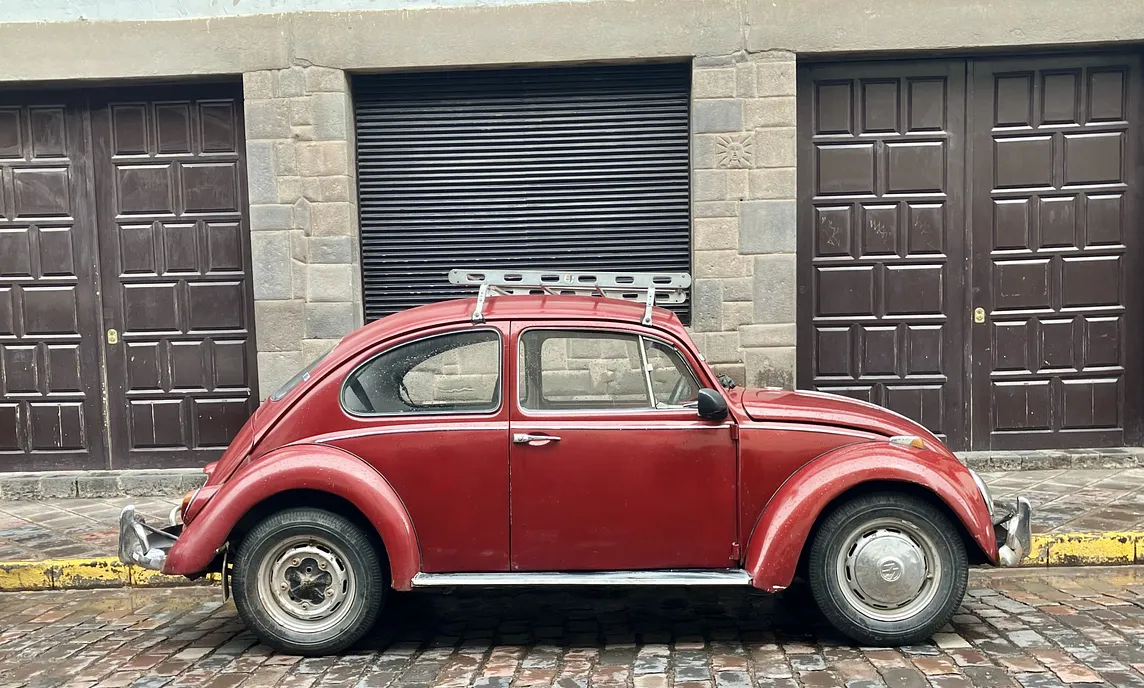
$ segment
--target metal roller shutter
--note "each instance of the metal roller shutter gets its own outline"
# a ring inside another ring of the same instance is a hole
[[[367,321],[433,301],[469,295],[472,291],[447,283],[447,271],[457,267],[521,269],[690,271],[689,138],[690,66],[686,63],[371,75],[354,78],[364,299]]]

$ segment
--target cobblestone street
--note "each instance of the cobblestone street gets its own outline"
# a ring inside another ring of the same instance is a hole
[[[0,594],[0,686],[211,686],[330,686],[456,688],[475,686],[491,688],[526,687],[740,688],[750,686],[969,686],[1095,684],[1144,687],[1144,567],[974,572],[964,607],[932,644],[890,650],[857,648],[827,628],[801,585],[778,597],[742,590],[507,591],[405,594],[391,597],[383,625],[357,649],[340,657],[309,659],[278,655],[254,643],[230,603],[222,604],[217,590],[206,587]]]

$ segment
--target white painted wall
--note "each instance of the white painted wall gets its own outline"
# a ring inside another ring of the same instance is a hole
[[[308,11],[333,11],[416,9],[439,7],[488,6],[551,2],[555,0],[0,0],[0,22],[43,22],[119,20],[150,20],[202,18]]]

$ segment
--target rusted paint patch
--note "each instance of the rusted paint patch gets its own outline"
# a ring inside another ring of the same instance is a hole
[[[160,573],[122,564],[117,558],[109,558],[53,560],[29,562],[0,562],[0,591],[14,591],[64,589],[87,589],[130,586],[143,587],[163,587],[198,584],[217,584],[221,581],[216,573],[198,581],[192,581],[180,576],[166,576]]]

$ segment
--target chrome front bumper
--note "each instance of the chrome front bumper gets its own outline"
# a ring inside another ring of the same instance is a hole
[[[134,565],[153,570],[161,571],[169,550],[173,546],[182,530],[182,525],[174,524],[164,529],[159,529],[147,524],[142,517],[136,514],[133,505],[128,505],[122,511],[119,518],[119,531],[118,554],[120,561],[125,564]]]
[[[1031,505],[1025,497],[1018,497],[1015,506],[996,505],[992,515],[998,550],[998,555],[1001,566],[1008,567],[1017,566],[1031,550]]]

